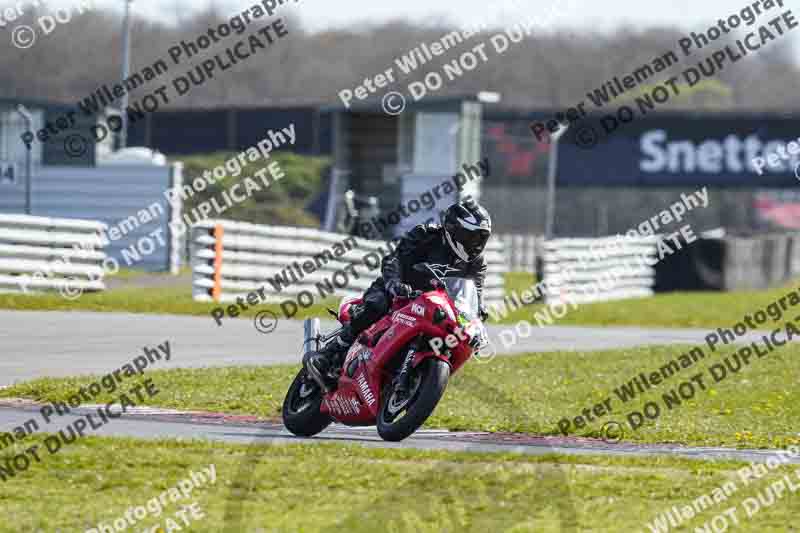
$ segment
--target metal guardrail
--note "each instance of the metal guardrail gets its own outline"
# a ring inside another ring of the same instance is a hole
[[[265,300],[274,302],[296,297],[303,291],[310,292],[318,302],[322,296],[359,296],[380,274],[380,259],[391,250],[387,242],[368,240],[314,229],[260,225],[224,220],[206,220],[193,226],[191,232],[191,259],[193,274],[193,298],[198,301],[235,301],[237,297],[245,297],[248,292],[263,289]],[[487,245],[486,259],[489,265],[484,291],[486,302],[502,300],[504,293],[504,283],[502,274],[506,272],[506,260],[501,242],[494,240]],[[274,278],[285,274],[289,284],[276,289]],[[290,271],[294,271],[294,282]]]
[[[0,292],[19,292],[43,290],[59,290],[67,284],[73,289],[84,291],[105,291],[103,262],[106,258],[100,239],[93,237],[107,227],[103,223],[89,220],[55,218],[21,215],[0,215]]]
[[[184,236],[173,230],[169,223],[177,223],[181,220],[182,198],[178,194],[172,204],[163,196],[167,188],[189,186],[191,180],[183,177],[181,163],[174,163],[168,166],[142,165],[123,165],[94,167],[48,166],[33,167],[33,208],[32,215],[67,219],[78,218],[107,223],[109,228],[117,227],[121,234],[119,238],[113,239],[105,246],[104,251],[119,262],[123,268],[130,268],[177,273],[181,263]],[[0,213],[25,213],[25,179],[20,177],[15,185],[4,184],[0,179]],[[169,245],[157,247],[153,252],[130,264],[122,258],[122,252],[138,244],[139,240],[158,230]]]
[[[500,234],[495,237],[503,243],[507,259],[507,270],[510,272],[526,272],[535,273],[537,268],[536,263],[537,258],[542,254],[541,248],[544,241],[544,236],[528,234]]]
[[[774,234],[750,236],[725,236],[722,242],[721,278],[720,289],[727,290],[745,290],[764,289],[782,285],[800,276],[800,233],[792,234]]]
[[[627,238],[621,241],[616,238],[569,238],[548,240],[543,243],[543,292],[546,303],[582,303],[648,296],[653,295],[656,276],[654,264],[659,236],[634,238]]]

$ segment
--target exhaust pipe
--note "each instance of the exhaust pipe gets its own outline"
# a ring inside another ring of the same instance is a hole
[[[320,333],[320,318],[308,318],[304,320],[304,329],[303,352],[304,354],[312,351],[317,351],[320,347],[319,343]]]
[[[319,318],[308,318],[304,320],[304,329],[303,352],[302,361],[307,374],[320,388],[325,395],[330,391],[324,379],[314,367],[308,364],[307,359],[314,352],[319,351],[321,342],[320,326],[320,322]]]

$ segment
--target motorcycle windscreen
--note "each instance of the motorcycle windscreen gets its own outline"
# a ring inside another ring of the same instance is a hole
[[[454,278],[444,278],[444,283],[449,296],[452,298],[459,313],[464,315],[465,318],[470,321],[479,317],[479,305],[477,289],[475,285],[474,280],[470,279],[453,277]]]

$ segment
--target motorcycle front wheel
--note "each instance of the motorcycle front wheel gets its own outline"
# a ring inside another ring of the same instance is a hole
[[[329,415],[319,411],[323,398],[323,393],[319,386],[310,378],[306,376],[304,368],[297,374],[288,391],[283,404],[282,413],[284,426],[293,434],[302,437],[309,437],[317,434],[326,428],[332,421]]]
[[[378,433],[385,441],[399,441],[405,439],[419,429],[433,412],[444,393],[450,376],[450,365],[443,361],[435,358],[431,358],[422,362],[417,368],[413,369],[410,378],[409,394],[405,397],[400,397],[391,385],[386,387],[382,396],[382,400],[377,422]]]

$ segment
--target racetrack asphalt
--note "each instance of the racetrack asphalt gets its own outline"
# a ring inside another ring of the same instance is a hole
[[[158,368],[298,363],[303,327],[300,321],[280,320],[270,334],[258,333],[252,319],[228,320],[218,327],[211,317],[175,316],[137,314],[74,312],[0,311],[0,344],[5,355],[0,360],[0,386],[34,378],[107,373],[141,354],[144,346],[154,347],[166,341],[170,342],[172,359]],[[136,414],[126,415],[99,429],[97,435],[149,438],[199,438],[238,443],[341,442],[372,446],[460,451],[510,452],[534,454],[674,455],[702,459],[735,459],[747,461],[763,461],[774,452],[766,450],[736,450],[720,448],[689,448],[671,445],[640,445],[607,443],[601,440],[567,437],[539,437],[534,435],[423,430],[400,443],[382,442],[374,428],[352,428],[334,425],[313,439],[299,439],[290,435],[280,423],[247,417],[200,413],[181,413],[143,408]],[[533,328],[531,335],[504,349],[497,336],[510,326],[490,326],[490,338],[504,354],[579,350],[586,351],[650,345],[703,343],[708,330],[619,327],[557,327]],[[35,403],[0,399],[0,432],[10,431],[36,414]],[[76,409],[44,431],[57,431],[76,419],[83,410]],[[333,328],[334,322],[323,323],[323,331]],[[741,341],[758,338],[757,332]]]
[[[303,327],[301,321],[280,319],[271,333],[263,334],[255,329],[253,319],[227,319],[219,327],[210,316],[183,316],[115,313],[14,311],[0,310],[0,345],[4,354],[0,359],[0,386],[40,377],[58,377],[88,374],[103,374],[120,367],[142,353],[143,347],[170,341],[173,359],[159,368],[247,365],[265,365],[300,362]],[[535,352],[604,350],[645,345],[690,344],[702,343],[709,330],[626,327],[583,327],[563,326],[533,327],[529,338],[520,338],[506,349],[500,338],[500,332],[514,326],[489,325],[491,342],[499,354]],[[760,335],[753,333],[738,339],[743,342],[755,341]],[[323,322],[323,332],[334,329],[334,322]]]
[[[0,387],[34,378],[108,373],[140,355],[144,346],[154,347],[166,341],[170,341],[172,360],[160,362],[156,368],[299,363],[303,322],[280,320],[272,333],[263,334],[256,331],[252,319],[226,320],[220,328],[208,317],[79,312],[0,311],[0,341],[4,354],[0,361]],[[686,448],[670,445],[648,445],[616,444],[590,439],[475,432],[421,431],[401,443],[382,442],[374,428],[351,428],[334,425],[313,439],[299,439],[290,435],[281,424],[247,417],[224,416],[206,413],[180,413],[144,408],[138,414],[126,415],[99,429],[97,435],[149,438],[199,438],[244,443],[261,442],[271,444],[290,442],[343,442],[382,447],[544,454],[672,455],[708,459],[765,460],[772,452],[765,450],[738,450],[715,448]],[[559,327],[533,328],[531,335],[504,350],[498,339],[500,332],[510,326],[490,326],[490,337],[502,353],[599,350],[651,345],[703,343],[708,330],[619,327]],[[35,415],[35,404],[0,399],[0,432],[7,432]],[[58,427],[41,429],[56,432],[78,417],[74,413],[59,418]],[[758,338],[758,332],[739,339],[743,342]],[[333,328],[334,323],[323,323],[323,331]]]
[[[194,412],[182,413],[176,411],[145,408],[134,408],[130,414],[125,414],[89,434],[95,435],[155,439],[165,438],[188,439],[203,439],[243,444],[330,443],[342,443],[373,447],[428,450],[446,450],[456,452],[518,453],[534,455],[558,454],[573,455],[652,456],[670,456],[704,460],[734,460],[752,462],[765,462],[778,452],[771,450],[745,450],[709,447],[685,447],[665,444],[651,445],[605,442],[601,440],[575,437],[541,437],[522,434],[475,432],[452,432],[445,430],[423,429],[401,442],[386,442],[381,440],[373,426],[352,428],[334,424],[313,438],[300,438],[292,436],[280,423],[258,420],[253,417]],[[37,412],[40,406],[29,401],[0,400],[0,431],[8,431],[32,418],[41,419]],[[86,414],[96,415],[96,406],[74,409],[71,413],[54,418],[53,427],[43,426],[40,430],[54,433]],[[785,455],[786,462],[800,464],[800,457]]]

